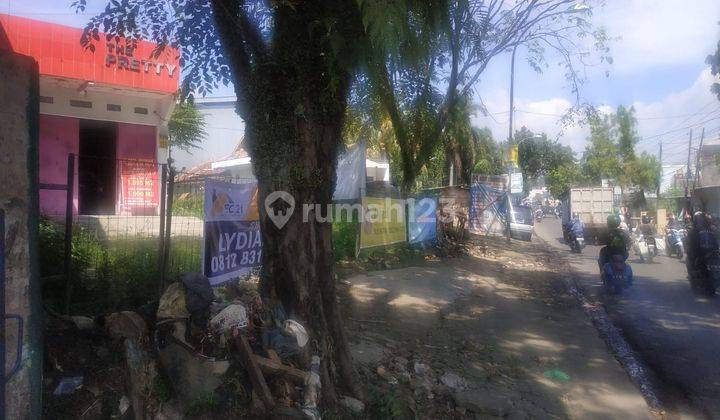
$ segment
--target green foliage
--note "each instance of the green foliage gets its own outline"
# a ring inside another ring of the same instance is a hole
[[[169,141],[170,147],[179,149],[188,152],[197,147],[207,135],[205,130],[206,124],[204,117],[198,110],[191,99],[177,103],[168,123]]]
[[[574,162],[568,162],[550,170],[546,178],[546,184],[549,191],[554,197],[559,197],[568,192],[570,188],[582,185],[584,181],[581,166]]]
[[[349,220],[343,216],[343,220],[334,220],[332,224],[332,242],[335,261],[348,260],[355,260],[356,241],[359,222],[357,214],[353,213]]]
[[[711,74],[716,77],[717,81],[711,84],[711,90],[717,97],[720,101],[720,41],[718,41],[716,51],[706,57],[706,63],[710,66]]]
[[[478,129],[473,129],[473,145],[475,156],[475,163],[473,169],[473,173],[488,175],[498,175],[506,171],[503,164],[503,154],[501,148],[493,138],[492,133],[488,127]]]
[[[620,187],[635,186],[642,188],[655,190],[659,184],[661,175],[661,164],[655,157],[645,153],[637,156],[635,152],[635,145],[638,141],[637,130],[637,121],[632,107],[628,109],[620,106],[615,114],[603,116],[595,116],[589,121],[591,134],[583,159],[584,173],[591,182],[598,183],[602,178],[615,179]]]
[[[74,285],[70,310],[72,314],[94,315],[116,310],[133,309],[153,299],[157,295],[159,241],[158,237],[114,238],[105,238],[99,230],[75,225],[73,232],[73,245],[71,278]],[[59,312],[63,311],[66,282],[62,275],[64,247],[64,227],[49,218],[41,218],[39,233],[39,253],[44,303]],[[173,237],[170,258],[169,278],[186,271],[197,271],[200,266],[200,254],[198,237]]]
[[[561,145],[559,142],[548,139],[546,134],[537,135],[525,127],[523,127],[516,132],[513,138],[513,143],[518,145],[518,155],[519,165],[524,177],[524,189],[527,191],[536,186],[541,186],[541,180],[551,172],[557,168],[574,164],[575,160],[573,151],[570,147]]]
[[[197,415],[209,413],[217,407],[218,403],[215,396],[212,392],[207,392],[209,393],[204,393],[197,396],[191,400],[185,413],[189,416],[197,416]]]
[[[194,195],[183,196],[183,195],[176,197],[173,201],[172,214],[178,216],[194,217],[202,219],[204,216],[204,198],[202,194],[192,194]]]

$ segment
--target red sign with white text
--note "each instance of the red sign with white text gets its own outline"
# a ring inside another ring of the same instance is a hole
[[[122,193],[121,199],[122,207],[126,210],[130,210],[133,214],[137,210],[157,207],[159,203],[159,197],[158,188],[159,184],[158,175],[158,163],[150,161],[121,160],[120,165]]]
[[[18,53],[33,57],[39,64],[40,74],[108,84],[144,90],[174,93],[178,90],[180,74],[178,51],[170,49],[158,58],[150,58],[156,44],[145,41],[136,42],[135,48],[121,40],[118,42],[105,40],[105,34],[99,33],[99,40],[94,41],[95,51],[84,48],[80,43],[82,29],[76,28],[0,13],[0,49],[10,49]]]

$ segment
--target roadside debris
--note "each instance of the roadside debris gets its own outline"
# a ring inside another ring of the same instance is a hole
[[[62,378],[52,394],[57,396],[61,395],[65,395],[72,394],[76,390],[82,386],[83,382],[83,376],[78,376],[76,377],[70,377]]]
[[[309,334],[301,322],[289,317],[280,302],[271,299],[264,301],[257,292],[257,282],[232,283],[213,289],[205,277],[197,274],[185,274],[169,285],[155,306],[149,303],[136,311],[121,311],[93,319],[81,316],[57,318],[65,322],[60,327],[91,335],[105,341],[101,345],[92,347],[92,357],[116,360],[121,386],[112,390],[92,386],[92,392],[87,391],[87,402],[79,402],[78,414],[109,413],[115,418],[125,417],[129,410],[136,419],[173,418],[178,413],[205,413],[214,417],[218,404],[224,403],[223,413],[233,412],[239,417],[284,417],[320,419],[321,384],[320,379],[321,359],[317,356],[310,357],[308,353]],[[54,396],[71,395],[83,386],[83,376],[62,377],[53,390]],[[350,412],[363,413],[365,403],[346,396],[340,403]],[[60,365],[51,353],[48,358],[60,373]]]

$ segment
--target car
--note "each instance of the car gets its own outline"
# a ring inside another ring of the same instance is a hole
[[[513,206],[512,211],[512,217],[510,221],[510,234],[512,238],[518,239],[526,241],[530,241],[534,230],[534,221],[532,208],[528,206],[518,205],[520,206]]]

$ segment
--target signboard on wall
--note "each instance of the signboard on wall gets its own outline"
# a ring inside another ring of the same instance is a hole
[[[523,176],[521,172],[514,172],[510,174],[510,193],[514,194],[523,193]]]
[[[367,248],[392,244],[406,241],[405,200],[400,199],[382,198],[363,197],[362,201],[363,213],[361,223],[360,248]]]
[[[257,205],[257,183],[237,184],[210,180],[206,180],[205,185],[204,214],[204,243],[202,249],[203,273],[209,280],[211,285],[219,285],[231,279],[239,277],[249,273],[252,268],[260,266],[262,258],[262,242]]]
[[[408,222],[408,242],[412,244],[429,241],[436,239],[436,220],[437,200],[433,197],[426,197],[409,201],[410,215]]]
[[[507,176],[494,176],[474,175],[472,181],[470,193],[470,219],[469,224],[470,230],[478,233],[501,234],[505,231],[505,222],[507,187]]]
[[[159,204],[159,191],[158,164],[150,160],[120,160],[120,169],[121,193],[120,202],[124,213],[143,214],[150,210],[154,213]]]

